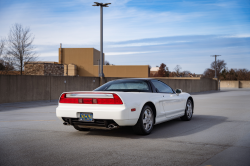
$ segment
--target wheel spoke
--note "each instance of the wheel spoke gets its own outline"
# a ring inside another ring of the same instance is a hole
[[[144,120],[143,118],[143,124],[146,124],[147,123],[145,118]]]
[[[149,124],[146,124],[146,125],[145,129],[148,130]]]
[[[187,104],[187,114],[188,118],[191,118],[192,114],[192,103],[189,101]]]
[[[149,112],[148,117],[149,118],[153,117],[152,116],[151,112],[149,110],[148,114]]]

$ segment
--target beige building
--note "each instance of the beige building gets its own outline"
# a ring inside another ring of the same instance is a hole
[[[64,64],[64,73],[67,73],[65,66],[70,64],[76,66],[76,75],[83,76],[87,76],[98,77],[99,75],[99,69],[100,51],[97,50],[93,48],[59,48],[59,64]],[[103,65],[103,70],[105,77],[140,77],[142,78],[149,77],[149,66],[147,65]],[[103,58],[105,61],[105,55],[104,53],[104,58]]]
[[[152,67],[150,70],[150,77],[153,77],[158,75],[159,67]]]

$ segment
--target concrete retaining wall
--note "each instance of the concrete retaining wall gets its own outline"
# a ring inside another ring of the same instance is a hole
[[[206,78],[199,78],[201,77],[195,78],[189,78],[181,77],[183,78],[177,77],[151,77],[157,79],[158,79],[165,83],[174,89],[182,89],[183,92],[193,93],[213,90],[218,90],[218,85],[217,80]],[[106,82],[117,79],[121,79],[122,78],[109,77],[107,78],[105,78],[105,82]]]
[[[195,80],[187,79],[158,79],[160,80],[168,85],[174,89],[182,89],[183,92],[189,92],[187,93],[196,92],[200,92],[200,80],[196,79]]]
[[[239,87],[242,88],[250,88],[250,81],[240,81]]]
[[[250,88],[250,81],[240,81],[242,80],[238,81],[239,80],[235,81],[224,81],[224,80],[220,82],[220,88]]]
[[[239,81],[220,81],[220,88],[239,88]]]
[[[26,75],[22,76],[18,75],[12,75],[8,76],[4,75],[0,75],[0,103],[23,102],[27,101],[46,100],[53,100],[58,99],[61,93],[69,91],[91,91],[98,87],[99,87],[100,80],[99,77],[82,77],[60,76],[32,76]],[[189,78],[164,78],[157,78],[164,82],[170,86],[174,89],[181,89],[185,92],[192,93],[196,92],[200,92],[212,90],[217,90],[217,81],[212,79],[196,78],[191,79]],[[108,77],[105,78],[105,82],[122,78]],[[246,83],[243,84],[246,86]]]
[[[58,99],[61,94],[66,91],[82,91],[93,90],[99,86],[99,77],[87,77],[53,76],[26,76],[14,75],[12,76],[0,75],[0,103],[23,102],[27,101],[46,100],[51,100]]]

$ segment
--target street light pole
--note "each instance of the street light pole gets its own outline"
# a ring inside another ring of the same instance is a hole
[[[101,66],[100,70],[99,77],[104,77],[103,70],[103,7],[104,6],[100,5],[100,64],[101,64],[100,68]]]
[[[210,56],[215,57],[215,78],[217,78],[217,64],[216,57],[218,56],[222,56],[220,55],[212,55]]]
[[[101,77],[101,84],[103,84],[103,81],[102,83],[104,75],[103,70],[103,7],[109,7],[108,5],[112,3],[102,3],[94,2],[95,4],[91,6],[100,6],[100,68],[99,77]]]

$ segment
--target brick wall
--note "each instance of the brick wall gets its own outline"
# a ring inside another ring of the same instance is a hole
[[[51,75],[54,76],[63,76],[64,74],[64,66],[61,64],[44,64],[44,75],[47,76]]]
[[[45,63],[29,63],[25,64],[25,75],[37,75],[50,76],[48,75],[57,76],[63,76],[64,74],[64,66],[61,64]]]

